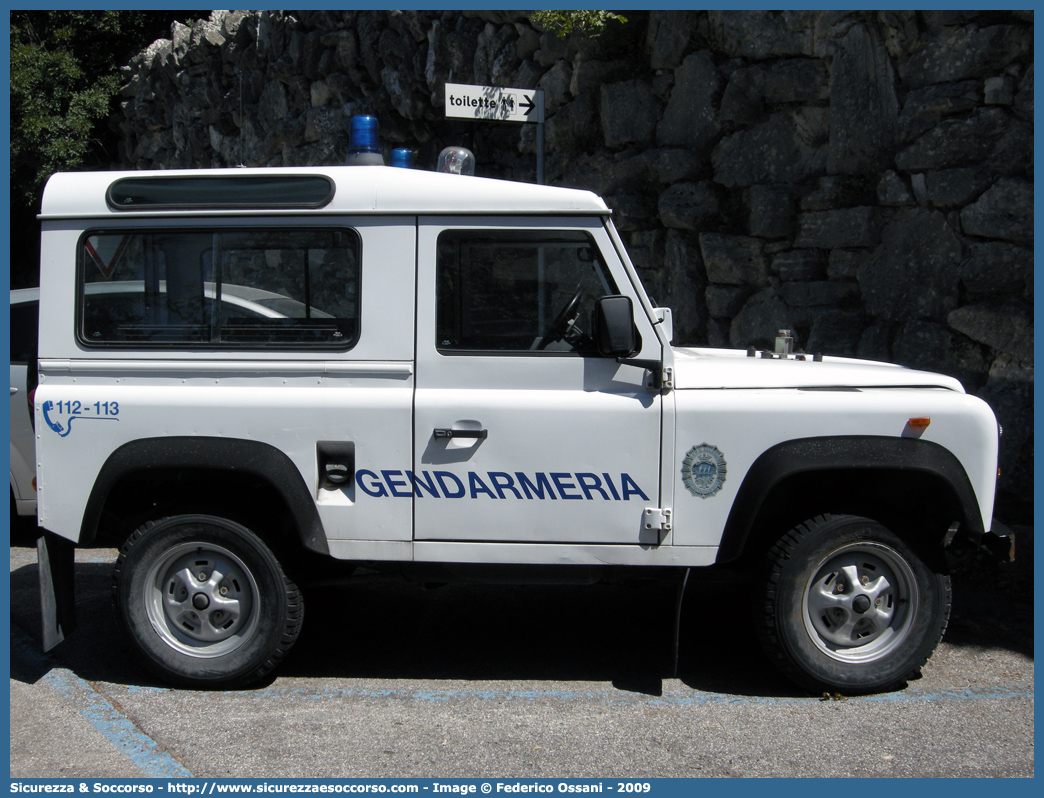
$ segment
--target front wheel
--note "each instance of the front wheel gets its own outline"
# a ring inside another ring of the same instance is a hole
[[[763,645],[780,668],[799,683],[814,690],[865,693],[895,689],[917,674],[939,643],[948,622],[951,594],[949,576],[933,573],[903,540],[874,520],[852,516],[820,516],[795,527],[770,548],[759,630]]]
[[[286,577],[272,552],[252,531],[230,520],[204,515],[168,517],[139,528],[123,546],[114,569],[113,591],[117,622],[144,665],[169,682],[190,687],[238,686],[261,678],[277,665],[298,637],[304,609],[298,588]]]

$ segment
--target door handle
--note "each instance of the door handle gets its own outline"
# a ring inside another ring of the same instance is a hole
[[[434,428],[433,433],[434,439],[470,438],[468,439],[485,439],[489,436],[487,429],[473,430],[462,430],[447,428]]]

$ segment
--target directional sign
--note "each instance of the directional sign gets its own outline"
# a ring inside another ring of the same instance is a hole
[[[544,123],[543,91],[539,90],[445,83],[445,106],[447,118],[459,118],[526,123]]]

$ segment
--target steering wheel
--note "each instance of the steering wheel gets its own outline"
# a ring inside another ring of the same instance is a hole
[[[536,343],[532,348],[536,350],[543,350],[549,345],[561,339],[568,330],[569,324],[575,320],[582,296],[582,290],[578,290],[550,324],[546,332]]]

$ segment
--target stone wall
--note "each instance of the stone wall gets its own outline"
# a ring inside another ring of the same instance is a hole
[[[536,28],[525,12],[218,12],[151,45],[127,67],[119,127],[123,168],[341,164],[347,149],[347,120],[357,112],[379,117],[383,147],[412,146],[419,168],[430,168],[444,145],[461,144],[475,151],[480,175],[533,181],[535,172],[535,126],[444,120],[443,84],[448,81],[544,89],[546,107],[547,183],[592,189],[606,198],[652,296],[675,310],[676,344],[769,345],[778,328],[791,328],[805,351],[887,360],[953,374],[993,406],[1002,423],[1002,506],[1024,518],[1031,504],[1033,355],[1033,12],[915,11],[857,12],[631,12],[597,39],[558,38]]]

